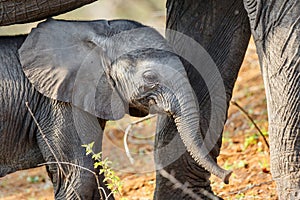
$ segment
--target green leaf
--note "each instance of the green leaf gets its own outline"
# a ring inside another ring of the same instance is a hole
[[[97,161],[101,161],[102,153],[100,152],[101,153],[94,154],[92,157],[93,159]]]
[[[86,155],[93,154],[93,149],[92,151],[94,144],[94,142],[93,142],[89,144],[80,145],[86,149]]]
[[[38,183],[40,181],[40,177],[38,176],[28,176],[26,180],[28,181],[26,182],[33,183]]]
[[[102,152],[96,153],[93,150],[94,141],[93,143],[87,144],[81,146],[84,147],[86,151],[86,155],[92,154],[92,158],[95,162],[94,163],[94,168],[100,168],[99,173],[100,174],[104,174],[105,177],[103,181],[106,182],[106,185],[114,194],[119,193],[123,184],[121,181],[121,180],[111,168],[112,162],[106,157],[103,161],[102,158]]]

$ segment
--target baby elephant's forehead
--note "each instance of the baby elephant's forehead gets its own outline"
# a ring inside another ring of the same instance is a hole
[[[170,59],[162,58],[150,58],[152,57],[148,58],[139,59],[135,62],[137,67],[151,67],[161,65],[166,65],[168,64]]]
[[[132,52],[126,53],[125,53],[116,59],[116,61],[126,62],[130,62],[134,65],[138,65],[149,62],[155,63],[166,64],[175,57],[176,57],[174,54],[168,51],[163,50],[151,49],[140,49]]]
[[[158,64],[167,64],[172,61],[176,60],[176,58],[177,56],[173,53],[167,50],[149,49],[149,50],[139,53],[138,58],[137,60],[141,62],[154,62]]]
[[[138,68],[142,68],[153,69],[153,70],[161,68],[168,68],[168,67],[172,68],[176,68],[180,67],[179,65],[181,64],[179,60],[176,56],[169,55],[165,55],[165,57],[145,57],[141,59],[137,59],[135,62],[135,66]]]

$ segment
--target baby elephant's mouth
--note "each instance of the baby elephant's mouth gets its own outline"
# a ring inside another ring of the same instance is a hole
[[[150,106],[150,102],[152,103],[154,102],[153,95],[154,97],[153,93],[148,93],[144,94],[138,97],[132,98],[131,103],[133,105],[136,107],[140,108],[141,109],[147,109],[149,111]]]
[[[179,102],[175,95],[173,90],[168,87],[159,85],[160,84],[153,84],[153,85],[146,87],[144,86],[139,88],[136,93],[132,95],[131,102],[132,105],[139,109],[146,110],[151,114],[157,114],[162,113],[167,114],[171,116],[180,111]]]
[[[147,107],[148,110],[150,106],[149,101],[152,100],[155,102],[157,101],[155,100],[158,92],[159,92],[159,85],[157,84],[152,84],[147,86],[142,86],[137,89],[137,90],[132,96],[130,100],[132,104],[137,106],[138,107]]]

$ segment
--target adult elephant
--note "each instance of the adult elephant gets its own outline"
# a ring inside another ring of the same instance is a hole
[[[300,2],[283,0],[239,0],[219,1],[215,0],[209,1],[188,0],[184,1],[167,0],[167,28],[183,33],[199,42],[207,51],[215,62],[223,79],[226,92],[227,107],[222,110],[211,110],[212,103],[209,89],[203,90],[204,81],[194,68],[186,61],[185,66],[191,83],[197,95],[200,109],[202,134],[210,129],[216,129],[220,136],[225,120],[218,118],[220,122],[214,127],[209,127],[211,116],[221,115],[228,107],[233,87],[245,53],[251,32],[255,41],[265,84],[268,108],[271,167],[272,176],[276,182],[279,199],[300,199],[300,193],[300,88]],[[165,168],[169,171],[176,171],[175,177],[182,182],[189,182],[189,187],[196,193],[202,196],[202,187],[211,192],[210,184],[208,179],[210,174],[197,165],[186,152],[185,154]],[[155,199],[191,199],[184,193],[178,189],[170,193],[171,186],[165,183],[169,181],[157,173],[157,182],[155,195]],[[176,135],[173,121],[167,116],[159,120],[159,133],[156,139],[156,147],[160,147],[172,139],[171,135]],[[211,151],[211,155],[215,158],[218,156],[221,144],[221,137],[217,138],[208,131],[206,137],[209,142],[219,140]],[[181,41],[180,37],[176,37],[176,33],[172,32],[166,36],[175,46]],[[156,155],[158,163],[164,161],[164,151]],[[182,49],[178,46],[179,54],[182,54]]]
[[[300,82],[299,77],[299,15],[300,1],[274,0],[267,1],[259,0],[230,0],[221,2],[216,0],[207,1],[189,0],[182,1],[176,0],[167,0],[167,28],[182,32],[201,44],[207,51],[215,62],[223,79],[225,88],[227,105],[222,111],[227,110],[236,78],[244,56],[251,32],[254,37],[257,47],[266,89],[269,119],[269,130],[271,149],[271,171],[277,185],[278,194],[280,199],[295,199],[299,197],[300,184],[299,161],[300,138],[299,133]],[[189,187],[201,196],[201,187],[211,191],[208,179],[210,175],[207,171],[195,164],[187,152],[178,159],[174,156],[176,161],[164,168],[168,171],[174,171],[177,179],[183,182],[189,181]],[[212,114],[210,97],[208,89],[202,89],[205,84],[201,77],[192,66],[185,62],[185,67],[200,104],[201,129],[204,134],[209,127],[209,119]],[[190,199],[187,195],[167,184],[168,180],[158,174],[155,195],[155,199]],[[162,117],[159,121],[159,129],[155,145],[158,149],[171,141],[177,133],[173,120],[167,117]],[[1,25],[18,22],[8,13],[17,12],[14,1],[1,1],[2,15]],[[214,158],[218,156],[221,144],[221,138],[210,138],[209,134],[205,137],[214,141],[219,140],[210,153]],[[37,17],[26,15],[30,19],[21,17],[18,23],[40,19],[48,15],[54,15],[54,12],[39,16],[38,7],[37,8]],[[157,163],[163,163],[167,152],[160,152],[161,156],[156,155]],[[219,125],[215,128],[220,134],[225,120],[221,118]],[[175,37],[170,34],[166,36],[171,42]],[[72,8],[62,6],[64,12]],[[49,3],[56,5],[56,0]],[[40,1],[33,1],[32,5]],[[21,13],[26,13],[25,8]],[[169,151],[168,156],[173,156]]]

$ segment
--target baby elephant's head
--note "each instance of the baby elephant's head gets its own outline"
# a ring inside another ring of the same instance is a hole
[[[81,109],[103,119],[110,120],[120,119],[127,113],[136,116],[143,116],[149,113],[165,113],[173,117],[182,140],[192,157],[202,166],[227,182],[231,173],[220,168],[209,155],[201,136],[199,125],[199,112],[198,103],[183,66],[179,58],[174,54],[164,38],[155,30],[132,21],[121,20],[109,21],[103,20],[86,22],[64,21],[51,20],[42,23],[30,33],[19,51],[21,64],[27,77],[39,92],[48,97],[59,101],[68,102]]]
[[[115,84],[115,86],[125,104],[127,104],[129,109],[129,114],[137,116],[150,113],[166,113],[173,116],[176,113],[180,113],[181,106],[179,104],[179,99],[185,98],[186,92],[191,90],[187,77],[181,62],[178,57],[171,52],[153,49],[149,49],[145,50],[143,49],[123,55],[112,63],[110,75]]]

